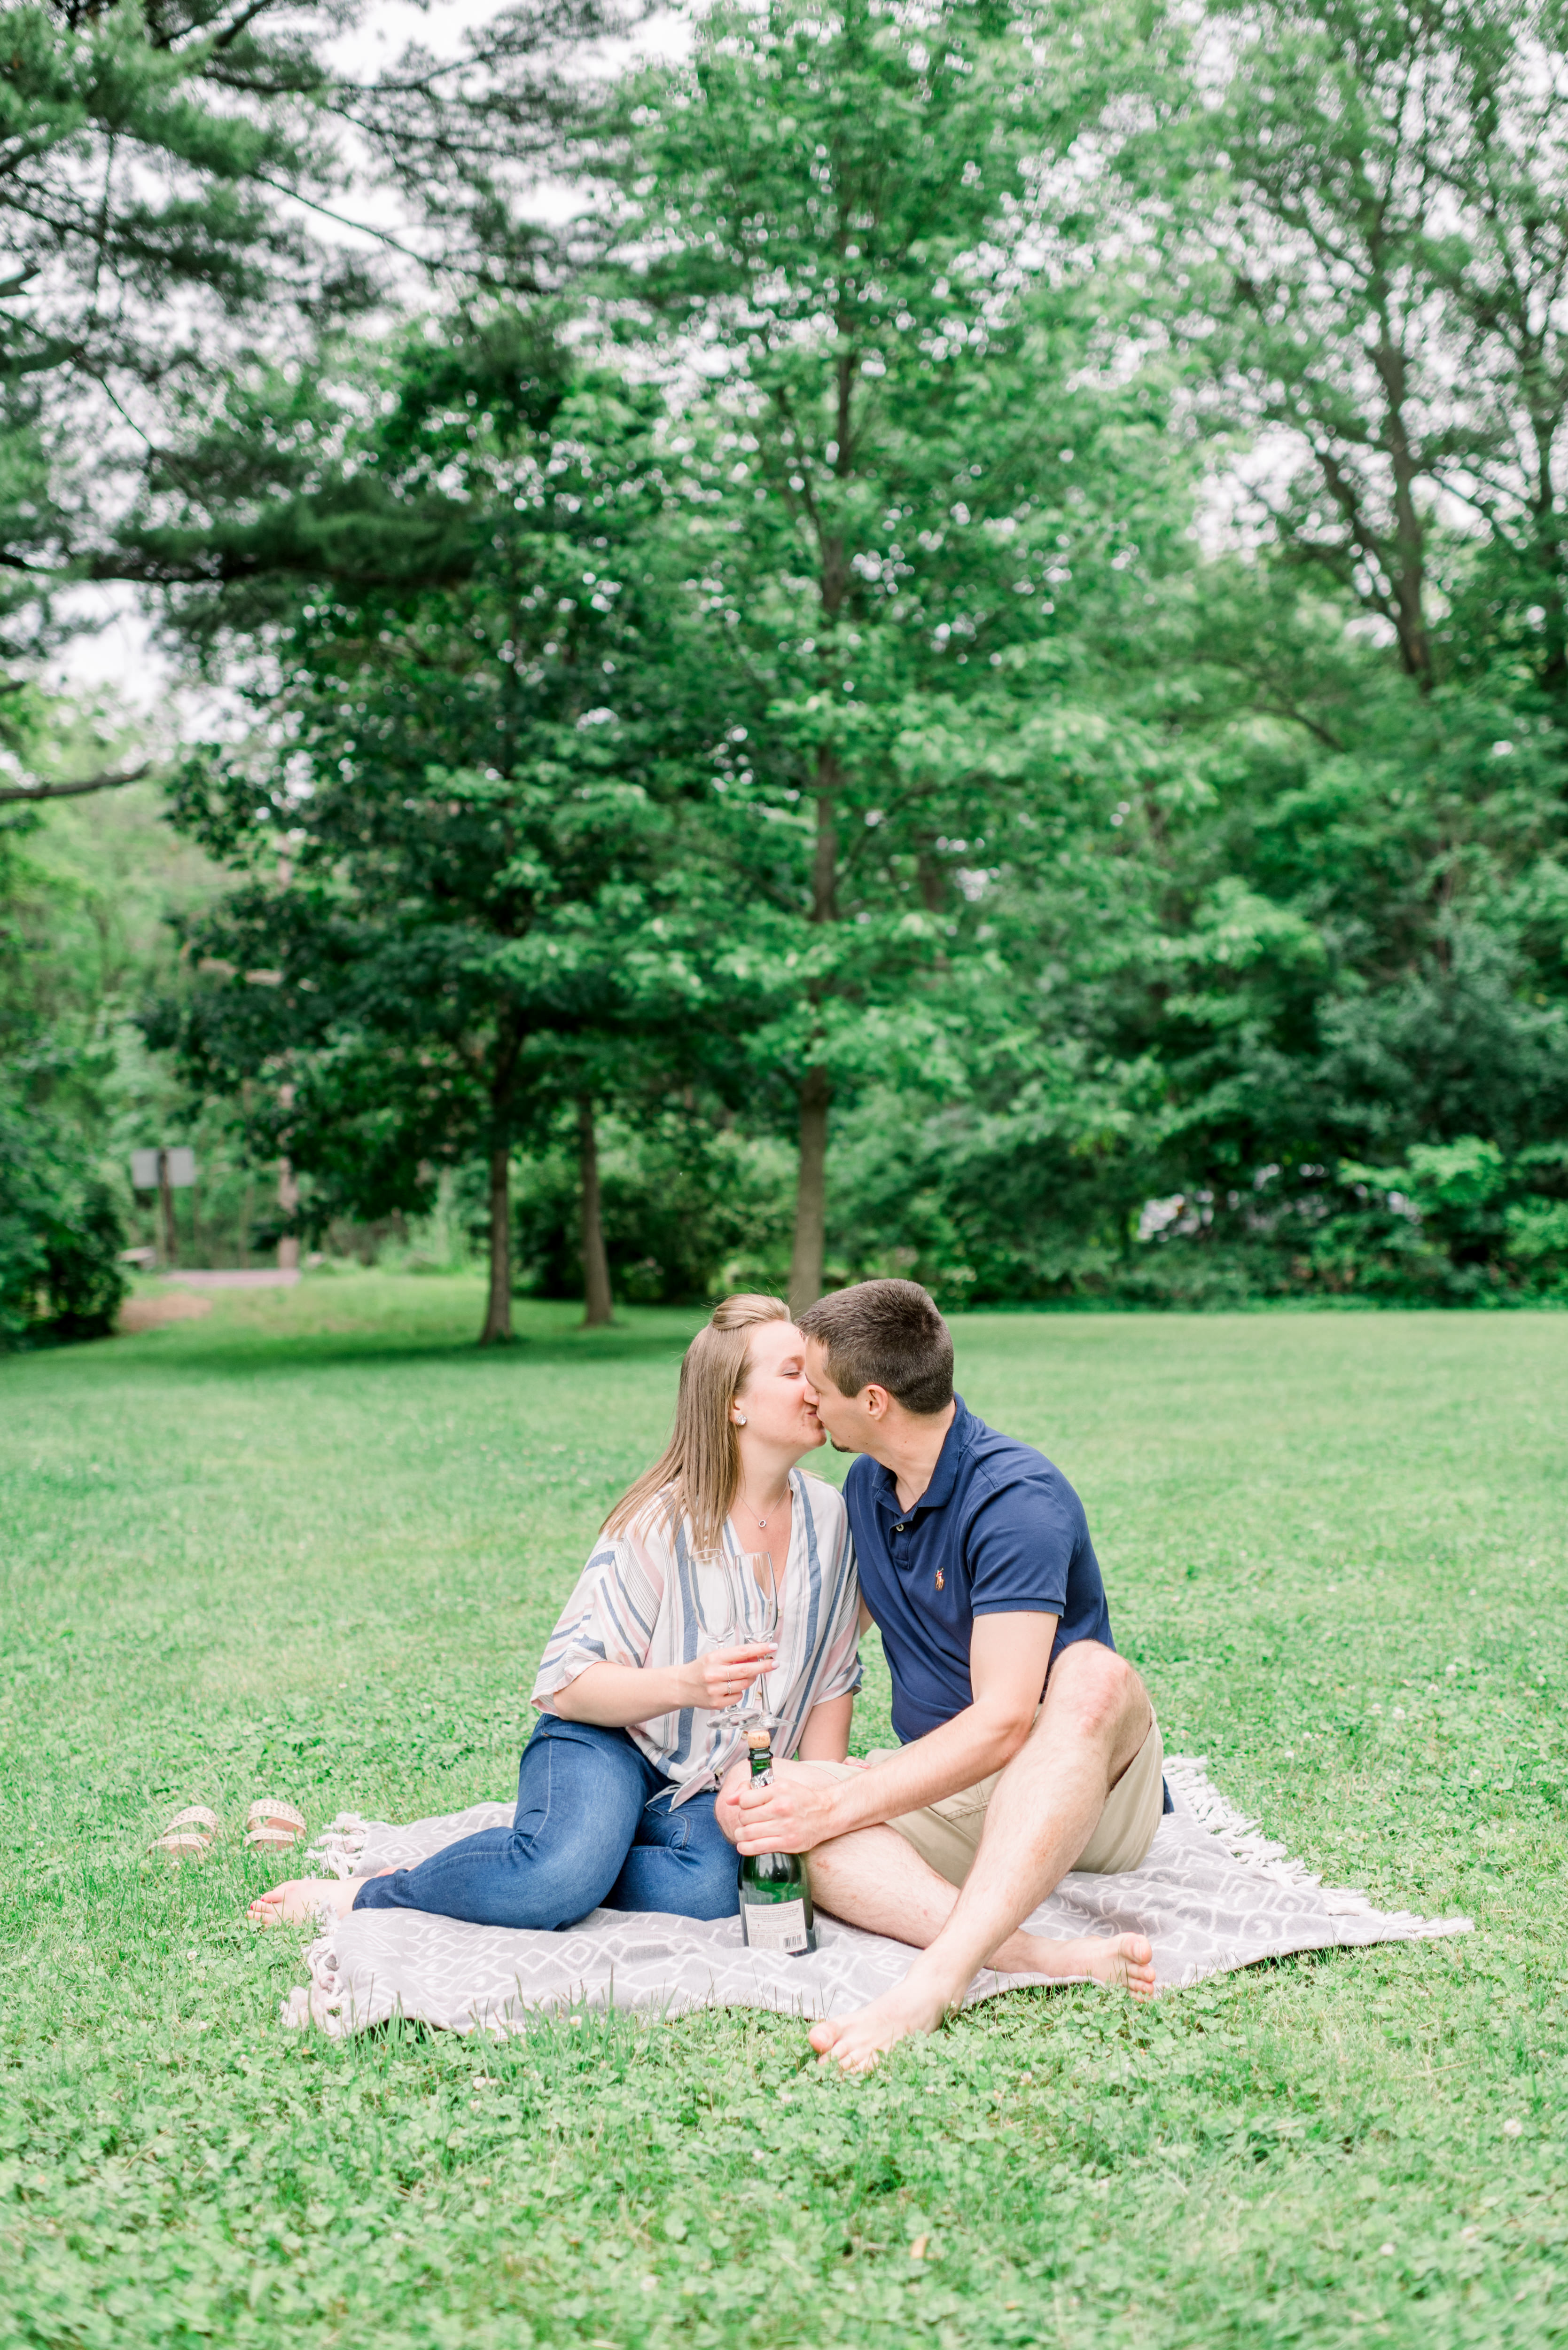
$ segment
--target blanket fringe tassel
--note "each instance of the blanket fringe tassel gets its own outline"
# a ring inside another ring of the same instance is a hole
[[[1164,1771],[1177,1809],[1188,1812],[1239,1862],[1283,1885],[1315,1887],[1330,1915],[1336,1917],[1380,1916],[1409,1939],[1437,1939],[1473,1930],[1473,1921],[1463,1915],[1428,1920],[1409,1912],[1380,1912],[1362,1889],[1324,1886],[1322,1877],[1289,1853],[1287,1847],[1265,1835],[1257,1822],[1232,1807],[1208,1775],[1208,1757],[1168,1756]]]

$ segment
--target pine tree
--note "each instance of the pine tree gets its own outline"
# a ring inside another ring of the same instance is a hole
[[[562,49],[603,21],[597,0],[544,0],[502,12],[453,62],[410,50],[384,73],[358,84],[328,61],[360,10],[337,0],[123,0],[109,6],[61,0],[0,9],[0,660],[16,679],[60,638],[59,591],[81,581],[148,581],[146,552],[119,534],[150,461],[168,450],[173,408],[194,393],[211,402],[221,369],[248,353],[300,355],[325,321],[354,316],[383,293],[377,273],[340,240],[375,177],[420,193],[411,241],[378,226],[367,233],[392,267],[482,273],[493,282],[538,276],[545,238],[513,224],[496,148],[504,138],[513,180],[546,148],[570,99],[556,70]],[[485,255],[453,249],[453,224],[482,216],[492,233]]]
[[[182,462],[215,496],[238,450],[250,490],[216,528],[194,517],[148,540],[154,559],[210,577],[177,600],[180,623],[213,662],[249,664],[257,732],[242,752],[194,760],[178,792],[183,823],[247,879],[192,937],[198,987],[152,1024],[197,1083],[233,1097],[258,1075],[248,1125],[258,1156],[283,1150],[312,1185],[306,1212],[377,1214],[425,1203],[439,1167],[482,1160],[487,1171],[491,1280],[483,1340],[511,1336],[509,1161],[556,1103],[590,1093],[607,1055],[671,1043],[724,983],[705,972],[728,931],[717,874],[700,846],[709,774],[682,696],[695,664],[680,646],[681,598],[669,571],[655,395],[575,368],[542,317],[504,310],[412,325],[389,359],[344,354],[338,378],[234,387],[228,410]],[[275,463],[274,494],[254,488],[260,452]]]

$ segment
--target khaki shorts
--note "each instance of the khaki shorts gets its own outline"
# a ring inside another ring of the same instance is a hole
[[[1087,1873],[1114,1874],[1137,1868],[1149,1849],[1163,1812],[1163,1742],[1158,1721],[1152,1721],[1143,1744],[1110,1792],[1097,1825],[1074,1866]],[[998,1771],[974,1785],[936,1804],[887,1822],[909,1843],[932,1869],[955,1887],[962,1886],[972,1864],[985,1824],[990,1798],[1002,1774]],[[840,1780],[854,1775],[857,1766],[847,1763],[814,1762],[805,1766]],[[900,1750],[874,1750],[868,1760],[877,1762]]]

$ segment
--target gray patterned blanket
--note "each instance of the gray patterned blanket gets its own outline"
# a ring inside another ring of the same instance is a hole
[[[305,1954],[311,1981],[284,2002],[283,2022],[343,2037],[398,2015],[460,2032],[521,2029],[531,2015],[614,2006],[667,2019],[702,2006],[756,2006],[814,2018],[849,2012],[900,1980],[910,1960],[907,1946],[822,1918],[819,1951],[808,1958],[774,1957],[744,1947],[738,1919],[709,1922],[600,1909],[563,1933],[483,1928],[408,1911],[365,1911],[334,1921]],[[1470,1930],[1470,1920],[1376,1911],[1360,1892],[1329,1888],[1226,1804],[1199,1759],[1169,1758],[1166,1771],[1175,1804],[1138,1870],[1117,1876],[1071,1874],[1026,1923],[1033,1933],[1058,1939],[1135,1930],[1150,1939],[1162,1991],[1291,1952],[1443,1936]],[[309,1857],[341,1877],[411,1864],[464,1835],[510,1821],[511,1804],[487,1804],[399,1829],[345,1814],[332,1824]],[[1013,1989],[1042,1988],[1037,1978],[985,1971],[977,1978],[965,2004]]]

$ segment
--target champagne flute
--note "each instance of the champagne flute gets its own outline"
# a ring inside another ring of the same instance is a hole
[[[771,1553],[761,1551],[736,1555],[737,1613],[743,1628],[736,1637],[775,1641],[780,1614],[780,1598],[777,1572]],[[763,1722],[773,1725],[766,1673],[762,1673],[721,1718],[732,1726]]]
[[[779,1615],[778,1576],[770,1553],[732,1553],[723,1550],[694,1562],[697,1610],[709,1648],[718,1648],[774,1638]],[[730,1731],[763,1717],[767,1701],[766,1675],[760,1677],[762,1705],[752,1697],[759,1683],[753,1679],[730,1706],[713,1712],[714,1726]]]

